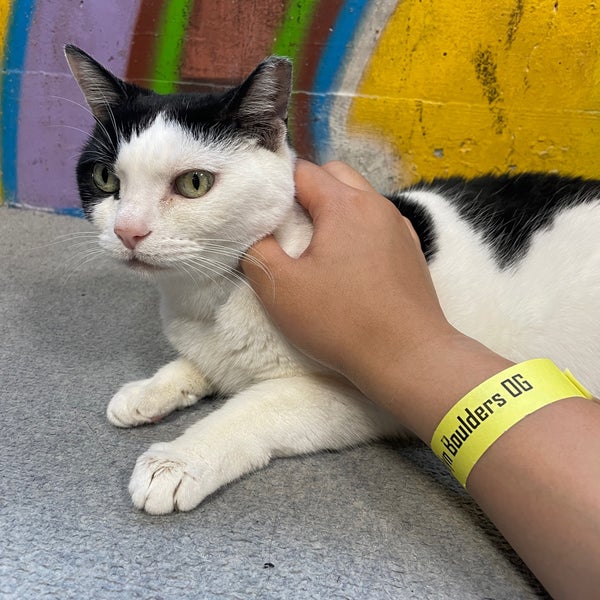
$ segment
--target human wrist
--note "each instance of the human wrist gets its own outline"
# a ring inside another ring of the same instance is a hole
[[[512,362],[497,354],[477,341],[457,332],[442,340],[428,350],[427,360],[420,361],[413,368],[411,380],[417,382],[412,388],[407,390],[409,397],[406,424],[420,439],[429,444],[436,428],[449,409],[475,387],[513,364]]]
[[[377,357],[373,354],[359,367],[345,375],[370,398],[396,416],[404,426],[411,430],[422,440],[429,444],[433,432],[447,411],[467,393],[482,382],[506,368],[513,363],[476,341],[450,327],[428,337],[408,351],[404,348],[387,347],[385,354]]]

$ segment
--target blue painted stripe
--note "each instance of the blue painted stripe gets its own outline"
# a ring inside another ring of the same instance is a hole
[[[329,130],[329,118],[333,101],[330,94],[334,89],[350,43],[355,34],[365,10],[371,0],[347,0],[341,8],[331,34],[328,39],[317,69],[313,86],[313,98],[311,102],[312,130],[316,153],[321,159],[329,157],[324,156],[329,146],[330,135]]]
[[[10,204],[17,201],[17,164],[18,128],[21,84],[26,55],[29,28],[35,9],[35,0],[14,0],[7,28],[7,33],[4,57],[2,85],[0,103],[2,131],[2,166],[3,188],[5,198]]]
[[[85,216],[83,209],[74,207],[64,207],[60,208],[57,208],[52,211],[57,214],[64,215],[81,218],[84,218]]]

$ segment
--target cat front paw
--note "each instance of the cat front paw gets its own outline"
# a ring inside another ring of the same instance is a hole
[[[152,398],[146,393],[150,379],[130,382],[124,385],[119,390],[113,397],[109,403],[106,414],[109,421],[113,424],[119,427],[131,427],[140,425],[146,423],[157,421],[160,416],[156,402],[152,402]]]
[[[136,507],[154,515],[166,514],[175,511],[188,511],[193,509],[207,496],[218,488],[223,482],[218,481],[217,471],[207,461],[196,455],[192,455],[176,448],[173,443],[156,443],[138,458],[129,485],[129,490],[133,503]]]
[[[193,405],[199,399],[197,395],[182,391],[174,395],[166,395],[160,387],[153,385],[152,379],[147,379],[127,383],[113,396],[107,408],[107,418],[113,424],[119,427],[132,427],[150,423],[156,423],[177,408]]]
[[[160,369],[152,378],[130,382],[122,387],[111,400],[107,408],[107,417],[110,422],[119,427],[130,427],[159,421],[164,417],[175,410],[191,406],[211,391],[211,387],[207,380],[197,371],[193,364],[183,358],[179,358]]]

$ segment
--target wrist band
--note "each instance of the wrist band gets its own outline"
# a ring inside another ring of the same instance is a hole
[[[472,468],[491,445],[505,432],[528,415],[549,404],[570,397],[592,398],[591,394],[578,382],[568,370],[563,373],[550,359],[533,359],[509,367],[476,387],[451,408],[438,425],[431,440],[431,448],[464,487]]]

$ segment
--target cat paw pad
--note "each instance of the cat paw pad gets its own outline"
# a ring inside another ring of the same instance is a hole
[[[135,506],[151,514],[165,514],[175,511],[189,511],[195,507],[218,486],[210,484],[206,476],[208,470],[199,468],[197,461],[174,448],[168,442],[151,446],[149,450],[140,456],[137,461],[129,485],[129,491]]]

